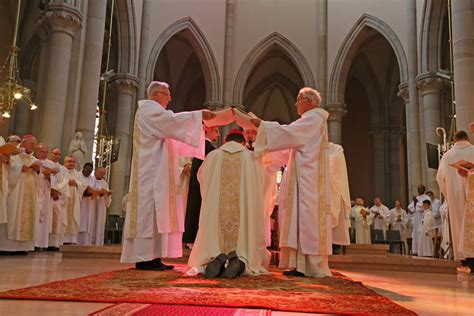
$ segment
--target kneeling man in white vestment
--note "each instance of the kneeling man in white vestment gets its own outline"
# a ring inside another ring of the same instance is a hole
[[[267,269],[270,261],[270,252],[266,249],[265,230],[265,203],[264,198],[270,188],[270,182],[261,160],[256,158],[253,152],[245,148],[245,138],[237,128],[227,135],[225,144],[208,154],[198,173],[202,197],[202,205],[197,236],[189,259],[188,266],[193,267],[187,274],[201,273],[205,272],[205,276],[210,278],[221,276],[228,278],[234,278],[244,273],[248,275],[259,275],[268,273]]]

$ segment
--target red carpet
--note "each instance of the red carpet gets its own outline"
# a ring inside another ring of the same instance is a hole
[[[217,307],[195,306],[172,305],[150,304],[128,303],[123,303],[108,307],[90,314],[93,316],[114,316],[119,315],[142,316],[170,315],[177,316],[186,316],[190,315],[197,316],[271,316],[271,310],[253,309],[245,309],[235,308]]]
[[[414,315],[416,314],[396,304],[387,298],[382,296],[337,272],[330,278],[295,278],[287,277],[276,271],[269,276],[253,277],[245,276],[234,280],[220,279],[206,279],[201,276],[189,277],[184,275],[186,265],[176,265],[177,270],[165,272],[145,271],[131,269],[108,272],[75,279],[54,282],[32,287],[4,292],[0,293],[0,298],[40,300],[51,300],[114,303],[147,303],[245,308],[261,308],[273,310],[302,312],[371,315]]]

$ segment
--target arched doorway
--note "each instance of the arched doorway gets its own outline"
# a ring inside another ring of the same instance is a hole
[[[239,104],[243,104],[246,108],[265,120],[272,120],[284,123],[289,123],[298,117],[294,104],[298,90],[304,86],[314,86],[314,79],[310,68],[304,56],[292,42],[278,33],[272,33],[256,45],[245,59],[237,74],[233,94],[233,101]]]
[[[401,98],[397,95],[400,83],[407,81],[407,67],[405,55],[400,42],[394,33],[383,21],[368,15],[363,15],[349,33],[338,53],[331,76],[328,98],[330,103],[346,105],[347,115],[342,121],[342,145],[345,151],[352,199],[359,196],[371,204],[374,197],[380,197],[387,206],[392,206],[394,200],[400,199],[403,203],[407,203],[407,178],[404,104]]]

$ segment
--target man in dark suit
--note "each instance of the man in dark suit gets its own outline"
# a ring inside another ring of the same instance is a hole
[[[190,176],[185,221],[185,230],[183,236],[183,243],[185,243],[191,247],[195,240],[198,229],[199,220],[201,203],[200,185],[197,179],[197,173],[203,161],[193,157],[191,168]],[[215,149],[212,143],[216,141],[220,135],[219,128],[215,126],[213,127],[206,127],[205,133],[206,137],[205,148],[205,155]]]

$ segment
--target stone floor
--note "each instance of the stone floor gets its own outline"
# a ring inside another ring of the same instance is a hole
[[[380,294],[390,298],[399,304],[422,315],[471,315],[474,308],[474,275],[460,275],[404,272],[372,271],[368,270],[338,270],[346,275],[365,284]],[[63,279],[72,278],[118,269],[130,268],[131,265],[121,264],[115,259],[90,259],[62,258],[61,253],[34,253],[27,256],[0,256],[0,291],[25,287]],[[10,300],[0,300],[0,315],[84,315],[110,305],[111,304],[93,303]],[[298,313],[273,313],[273,315],[289,315]]]

